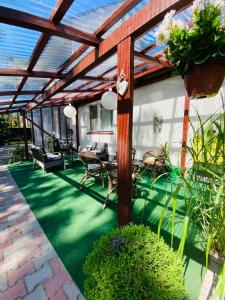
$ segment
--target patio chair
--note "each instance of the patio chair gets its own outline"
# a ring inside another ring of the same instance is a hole
[[[105,201],[103,205],[103,209],[106,208],[108,200],[110,196],[113,192],[117,192],[118,182],[118,169],[117,164],[116,164],[109,167],[108,168],[108,191],[106,196]],[[137,179],[141,169],[139,165],[137,164],[133,164],[132,167],[132,194],[134,195],[136,191]]]
[[[166,157],[163,149],[154,149],[156,150],[151,150],[144,153],[143,158],[143,162],[145,166],[145,168],[150,170],[154,173],[152,174],[161,173],[159,174],[165,173],[167,172],[166,167]]]
[[[64,165],[63,157],[61,153],[49,153],[45,152],[45,150],[39,147],[31,147],[31,150],[33,158],[33,165],[36,164],[37,164],[42,168],[44,172],[48,169],[53,167],[62,166]]]
[[[80,190],[84,189],[83,188],[84,183],[91,177],[95,177],[97,176],[101,178],[102,185],[104,188],[104,172],[105,170],[104,165],[102,162],[95,154],[87,152],[88,153],[79,153],[78,155],[84,165],[85,169],[85,173],[80,182]]]

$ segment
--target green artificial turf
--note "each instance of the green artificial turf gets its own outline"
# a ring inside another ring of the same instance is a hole
[[[79,191],[79,182],[82,177],[84,170],[79,160],[75,161],[72,168],[65,170],[58,170],[44,174],[40,167],[35,167],[29,162],[11,165],[8,167],[48,238],[74,280],[82,291],[83,281],[83,277],[82,266],[87,255],[93,247],[93,243],[102,235],[117,225],[117,213],[116,204],[112,197],[107,208],[103,211],[102,206],[108,189],[103,189],[99,181],[94,182],[92,179],[87,182],[83,191]],[[147,225],[156,232],[160,214],[166,199],[171,190],[175,188],[176,183],[174,178],[161,178],[154,188],[149,189],[151,183],[149,174],[144,174],[138,184],[138,195],[135,199],[133,207],[133,223],[143,223]],[[201,282],[204,277],[205,270],[204,266],[204,252],[202,249],[202,238],[198,231],[192,226],[187,244],[186,244],[184,261],[185,269],[185,278],[189,299],[197,300],[200,289]],[[185,206],[181,195],[179,196],[175,228],[174,235],[174,248],[177,248],[182,229],[182,222],[185,212]],[[172,208],[168,206],[168,211],[165,217],[162,228],[162,234],[167,243],[171,242],[170,228],[171,220]]]

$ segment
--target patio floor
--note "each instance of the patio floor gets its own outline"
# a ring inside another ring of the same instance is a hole
[[[98,239],[101,235],[107,232],[117,224],[116,202],[110,201],[109,207],[103,210],[102,206],[107,190],[102,188],[100,184],[89,181],[83,191],[79,191],[79,182],[83,173],[83,168],[80,162],[74,162],[73,169],[61,170],[44,174],[40,167],[33,167],[31,162],[27,162],[10,166],[10,170],[27,201],[30,207],[54,248],[72,277],[82,291],[83,279],[82,266],[86,256],[93,246],[93,242]],[[160,213],[166,196],[169,191],[171,186],[171,182],[168,178],[162,179],[149,195],[149,178],[147,175],[139,184],[140,195],[135,202],[133,210],[133,223],[139,223],[143,218],[144,223],[150,226],[152,230],[156,231]],[[186,248],[184,261],[185,265],[185,278],[189,299],[198,299],[198,295],[205,275],[204,260],[204,253],[202,250],[202,239],[198,232],[193,227]],[[180,199],[174,241],[174,247],[177,247],[181,230],[181,223],[184,213],[184,204],[182,199]],[[166,241],[170,244],[170,208],[169,213],[164,222],[162,233]],[[145,202],[146,208],[142,218],[143,208]]]
[[[7,168],[3,163],[6,163],[10,155],[8,154],[12,149],[12,147],[0,148],[0,164],[0,202],[0,299],[5,300],[12,300],[17,299],[32,300],[36,299],[41,300],[53,299],[64,300],[82,300],[83,296],[77,287],[47,238],[32,212]]]

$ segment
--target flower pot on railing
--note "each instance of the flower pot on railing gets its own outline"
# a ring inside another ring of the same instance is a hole
[[[184,82],[187,93],[189,97],[194,98],[203,98],[215,96],[219,91],[222,85],[225,75],[225,61],[208,61],[204,63],[199,65],[194,65],[188,73],[184,75]]]

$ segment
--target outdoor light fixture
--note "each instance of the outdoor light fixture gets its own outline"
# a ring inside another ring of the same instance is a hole
[[[117,108],[117,95],[114,91],[113,93],[111,86],[108,91],[103,94],[101,99],[101,103],[104,108],[108,110],[113,110]]]
[[[76,109],[72,106],[70,102],[69,101],[69,105],[67,105],[64,109],[64,114],[66,117],[71,119],[75,117],[76,115]]]

